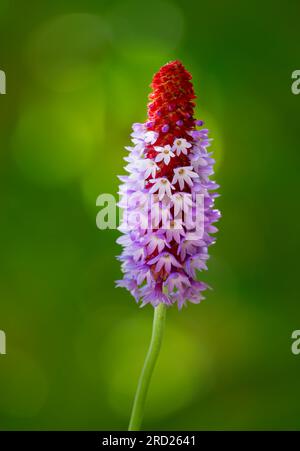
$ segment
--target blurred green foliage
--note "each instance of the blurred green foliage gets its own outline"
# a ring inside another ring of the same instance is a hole
[[[5,70],[7,78],[7,94],[0,97],[0,326],[7,334],[7,356],[0,356],[0,429],[126,429],[138,376],[150,336],[152,313],[151,307],[139,309],[126,291],[114,288],[114,280],[120,277],[119,263],[114,258],[121,251],[115,243],[118,231],[97,231],[95,220],[97,212],[96,199],[100,193],[117,193],[117,174],[122,173],[124,145],[128,145],[131,123],[145,120],[150,78],[161,65],[172,59],[179,58],[192,73],[198,99],[197,114],[211,130],[217,162],[216,180],[221,184],[221,197],[216,203],[223,213],[216,245],[213,249],[208,272],[202,276],[214,289],[203,303],[178,312],[174,307],[168,312],[166,337],[149,396],[144,428],[153,429],[299,428],[300,406],[300,358],[290,352],[292,330],[300,328],[300,308],[297,282],[299,246],[298,227],[298,158],[300,98],[291,94],[291,74],[299,64],[299,45],[298,32],[299,2],[292,1],[284,6],[275,2],[209,2],[170,0],[145,3],[135,0],[16,1],[0,0],[0,69]]]

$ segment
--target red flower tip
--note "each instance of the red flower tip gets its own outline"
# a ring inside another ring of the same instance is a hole
[[[164,145],[173,142],[176,137],[184,137],[184,132],[188,131],[194,128],[194,119],[193,117],[195,104],[192,100],[196,98],[191,81],[191,74],[188,72],[180,61],[176,60],[168,63],[162,67],[154,76],[151,84],[152,92],[149,96],[150,101],[148,105],[148,129],[164,134],[159,145]]]
[[[185,68],[181,62],[177,60],[168,63],[160,68],[160,69],[154,76],[151,84],[152,92],[149,96],[150,101],[148,105],[148,120],[146,124],[149,131],[153,131],[158,133],[158,137],[154,145],[147,145],[147,150],[146,157],[154,160],[157,154],[155,146],[163,146],[168,145],[173,146],[175,138],[183,138],[189,141],[191,140],[190,131],[195,129],[194,108],[195,104],[192,100],[196,98],[191,80],[192,76]],[[182,154],[179,156],[175,156],[168,165],[161,163],[158,164],[160,170],[155,177],[166,177],[172,182],[174,168],[189,165],[189,161],[186,155]]]

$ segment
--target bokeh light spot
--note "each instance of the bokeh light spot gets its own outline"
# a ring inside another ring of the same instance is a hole
[[[206,393],[210,388],[211,360],[205,347],[196,341],[195,337],[188,331],[181,329],[168,322],[162,349],[150,388],[147,406],[147,417],[152,420],[170,415],[176,411],[187,406],[192,400],[195,393]],[[138,379],[146,353],[150,338],[151,330],[151,321],[141,318],[124,321],[107,340],[107,379],[109,401],[114,411],[123,416],[128,417],[137,385]]]
[[[48,383],[44,372],[37,361],[31,355],[20,350],[10,348],[5,358],[1,361],[0,372],[0,411],[8,415],[23,418],[30,418],[36,415],[43,406],[46,400],[48,392]]]
[[[64,103],[52,102],[47,104],[42,104],[29,106],[21,115],[12,139],[13,152],[18,165],[24,174],[33,180],[48,185],[54,185],[64,183],[79,175],[86,169],[95,149],[95,139],[93,131],[88,121],[80,111],[69,107]]]
[[[27,51],[28,66],[38,80],[48,87],[55,91],[62,92],[69,92],[87,86],[96,76],[96,69],[102,62],[105,57],[110,44],[110,31],[107,25],[99,16],[88,14],[68,14],[70,15],[59,16],[43,25],[39,30],[32,34]]]
[[[145,9],[141,3],[135,0],[125,2],[120,2],[108,12],[107,19],[112,26],[113,34],[113,43],[116,48],[121,51],[129,45],[131,48],[145,46],[144,50],[145,56],[148,52],[149,48],[166,48],[169,50],[175,49],[182,38],[184,27],[184,20],[182,12],[177,6],[170,2],[164,1],[153,1],[145,14]]]

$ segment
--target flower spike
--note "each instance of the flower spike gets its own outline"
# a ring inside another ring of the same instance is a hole
[[[178,60],[165,65],[154,75],[151,86],[152,90],[149,98],[147,122],[133,124],[132,147],[126,147],[130,155],[124,159],[128,163],[125,169],[129,175],[121,177],[122,184],[119,191],[122,197],[119,205],[124,209],[123,223],[119,229],[125,233],[124,238],[117,241],[124,247],[120,258],[125,279],[118,282],[118,286],[127,288],[137,301],[141,301],[142,305],[150,303],[155,307],[160,304],[172,305],[176,303],[180,309],[186,302],[199,303],[202,299],[206,285],[196,280],[197,271],[207,270],[208,248],[215,240],[210,234],[218,231],[213,225],[220,217],[219,211],[213,208],[216,194],[211,192],[219,186],[209,178],[213,173],[214,161],[207,149],[210,145],[208,130],[203,128],[204,122],[194,118],[195,96],[190,74]],[[201,211],[200,220],[197,215]],[[202,227],[198,228],[201,221]]]

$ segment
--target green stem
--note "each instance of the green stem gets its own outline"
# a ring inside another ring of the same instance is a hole
[[[152,334],[150,345],[139,380],[137,390],[135,396],[128,431],[136,431],[140,429],[142,421],[147,394],[152,375],[161,346],[165,323],[166,311],[166,306],[161,303],[156,307],[154,309],[154,314]]]

